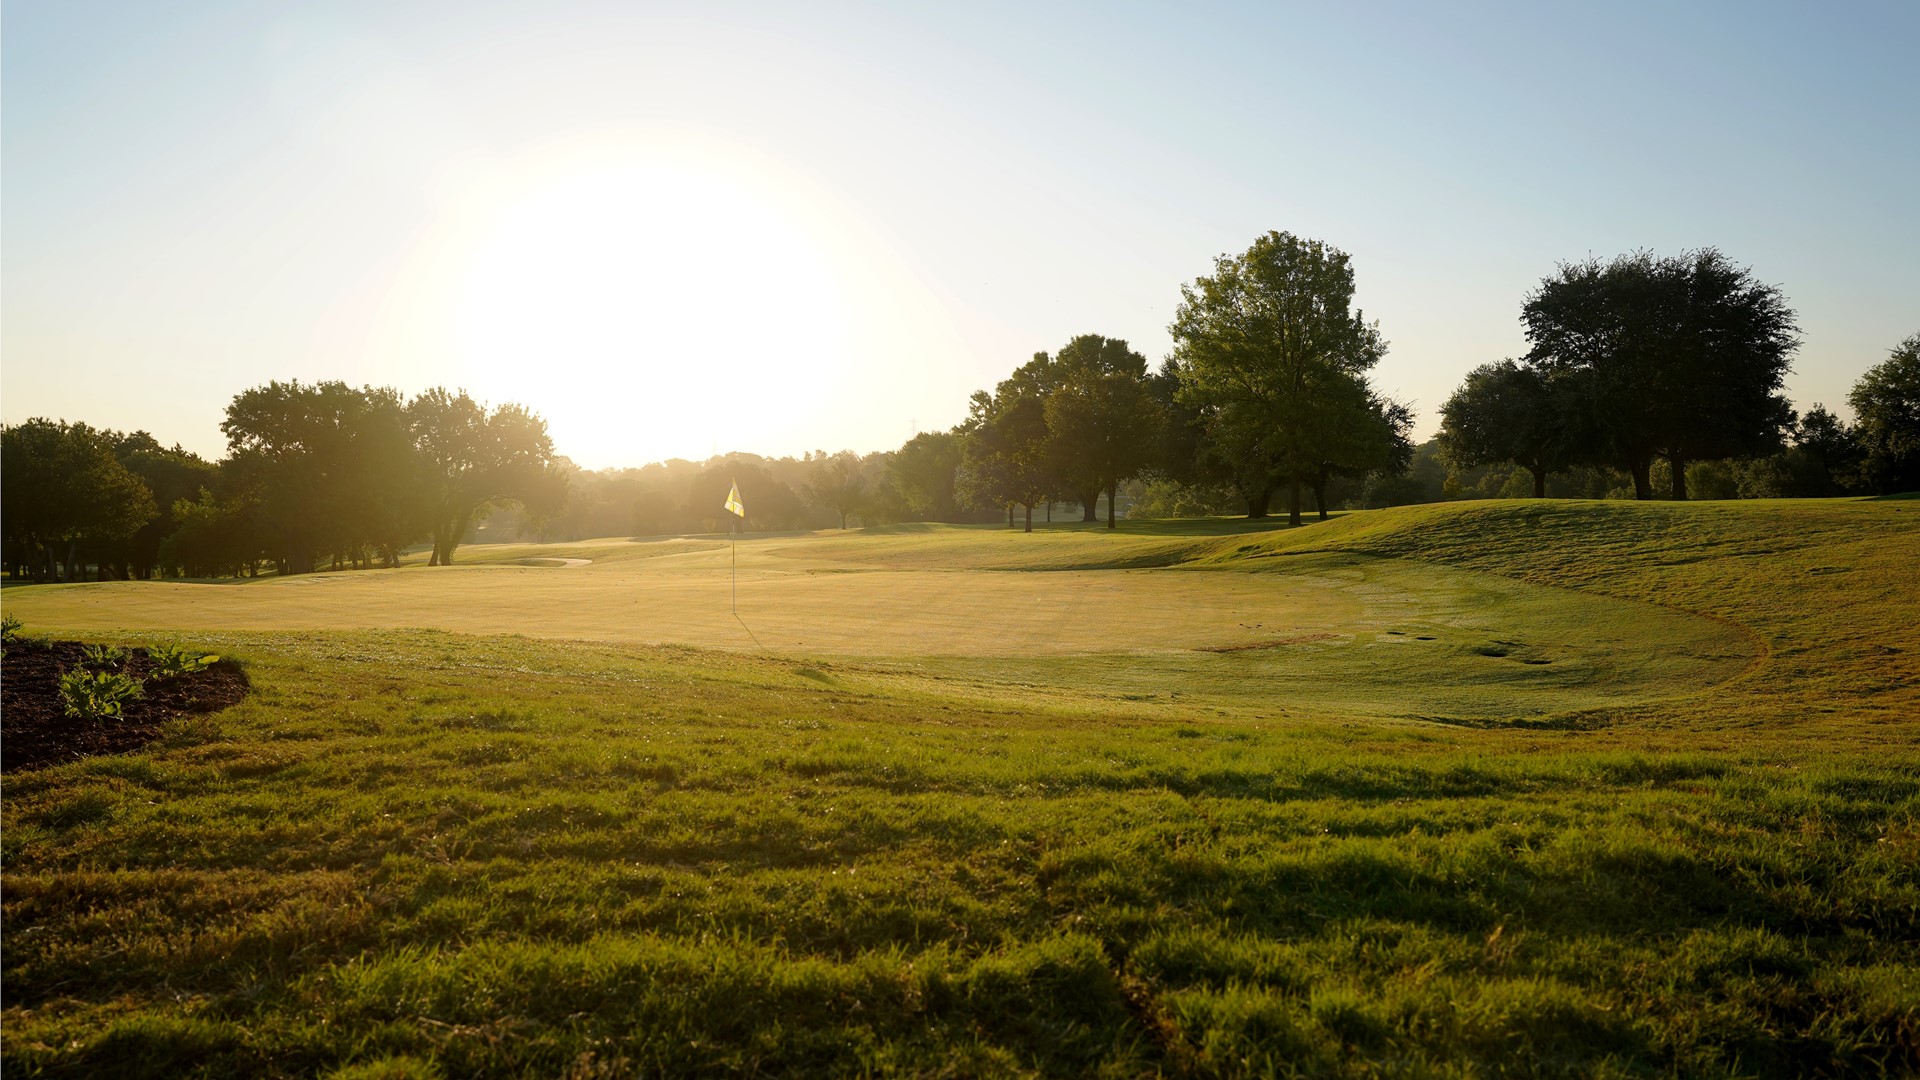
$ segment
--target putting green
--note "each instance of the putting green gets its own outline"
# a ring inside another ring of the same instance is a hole
[[[1568,591],[1422,562],[1331,553],[1213,566],[1137,566],[1172,559],[1183,542],[1162,537],[1106,538],[1084,533],[1019,539],[976,529],[927,534],[766,538],[740,544],[607,542],[473,550],[489,564],[311,575],[231,584],[116,582],[8,589],[4,607],[35,631],[150,638],[175,633],[416,628],[642,644],[682,644],[858,662],[904,674],[1001,687],[1012,684],[1137,700],[1185,697],[1260,709],[1325,706],[1367,715],[1459,719],[1544,715],[1696,692],[1740,673],[1757,649],[1738,628],[1656,605]],[[1037,568],[1112,563],[1132,569],[1008,569],[1023,563]],[[738,612],[733,609],[735,556],[738,560]]]

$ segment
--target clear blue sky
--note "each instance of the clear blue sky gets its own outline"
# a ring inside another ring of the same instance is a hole
[[[967,394],[1080,332],[1124,337],[1157,363],[1181,285],[1270,228],[1323,239],[1353,254],[1361,305],[1391,343],[1377,382],[1420,410],[1420,434],[1469,367],[1523,351],[1521,297],[1561,260],[1714,245],[1789,296],[1805,335],[1788,388],[1797,405],[1841,405],[1853,380],[1919,326],[1920,4],[1226,5],[446,3],[6,3],[0,125],[0,410],[9,422],[40,414],[135,429],[217,456],[221,413],[234,393],[274,378],[463,387],[492,401],[521,400],[548,417],[560,450],[593,467],[728,450],[881,449],[962,418]]]

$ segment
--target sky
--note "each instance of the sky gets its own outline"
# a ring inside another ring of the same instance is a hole
[[[1358,305],[1390,343],[1375,386],[1416,408],[1421,438],[1468,369],[1526,351],[1518,317],[1524,296],[1563,261],[1714,246],[1789,298],[1803,335],[1786,391],[1803,411],[1819,401],[1841,412],[1852,381],[1920,327],[1920,64],[1920,4],[1343,4],[481,3],[106,3],[48,0],[0,6],[0,416],[12,424],[39,415],[149,433],[212,458],[225,452],[219,424],[234,394],[276,379],[464,390],[489,403],[522,402],[546,418],[558,450],[589,469],[732,451],[882,450],[964,418],[968,395],[1084,332],[1125,339],[1157,365],[1182,286],[1271,229],[1322,240],[1352,255]]]

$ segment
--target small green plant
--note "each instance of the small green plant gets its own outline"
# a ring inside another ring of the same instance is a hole
[[[183,677],[204,670],[219,661],[219,655],[193,653],[175,644],[165,644],[149,649],[148,656],[152,666],[148,677],[157,680],[166,680]]]
[[[123,673],[77,669],[60,676],[59,688],[67,716],[82,719],[118,718],[123,715],[124,704],[144,697],[141,681]]]
[[[14,645],[19,638],[22,627],[21,620],[10,614],[0,616],[0,647]]]
[[[117,668],[123,665],[127,657],[126,650],[112,645],[85,645],[82,649],[82,666],[91,669]]]

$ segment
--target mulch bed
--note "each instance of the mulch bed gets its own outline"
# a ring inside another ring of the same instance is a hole
[[[0,663],[0,772],[39,768],[100,754],[123,753],[140,747],[160,736],[162,725],[185,714],[213,712],[240,702],[250,688],[239,666],[226,660],[196,673],[161,682],[145,681],[143,698],[125,704],[122,717],[85,720],[67,717],[57,683],[64,672],[81,666],[82,642],[65,641],[39,644],[17,643],[8,646]],[[120,671],[145,680],[153,665],[145,649],[130,649]]]

